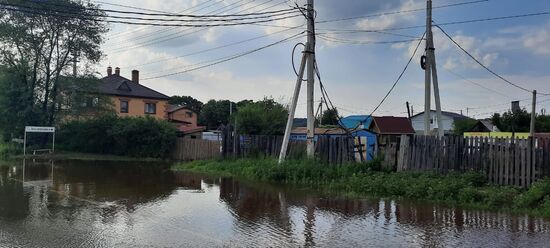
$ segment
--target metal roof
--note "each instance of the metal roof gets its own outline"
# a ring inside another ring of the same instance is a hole
[[[168,96],[149,88],[145,86],[134,82],[128,79],[118,75],[112,73],[112,75],[102,78],[100,83],[98,85],[97,92],[108,95],[112,95],[130,97],[135,97],[153,99],[163,100],[167,100],[170,98]]]
[[[373,123],[371,124],[371,128],[375,124],[379,131],[379,134],[415,134],[415,131],[412,126],[408,118],[402,117],[384,116],[386,117],[373,117]]]

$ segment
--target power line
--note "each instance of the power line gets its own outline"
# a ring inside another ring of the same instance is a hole
[[[461,50],[478,64],[483,68],[495,76],[508,84],[513,86],[526,92],[531,93],[532,91],[527,89],[512,82],[506,79],[502,76],[498,74],[486,66],[475,57],[469,52],[466,50],[459,44],[446,32],[440,27],[440,26],[436,25],[435,26],[440,29],[445,36],[446,36]]]
[[[117,53],[125,51],[126,49],[130,49],[149,45],[156,44],[172,40],[189,35],[200,32],[209,28],[205,28],[198,30],[194,30],[190,32],[184,33],[183,32],[191,30],[191,28],[187,29],[181,30],[175,33],[155,38],[141,43],[128,46],[124,46],[112,49],[112,53]],[[265,2],[247,9],[239,11],[238,13],[245,11],[249,9],[258,7],[274,0],[269,1]],[[265,8],[261,10],[269,9],[281,4],[285,2],[282,2]],[[178,27],[168,28],[169,29],[175,29]],[[239,7],[247,3],[237,6],[235,7]],[[145,36],[152,36],[153,32],[151,34]],[[243,0],[236,2],[237,3],[243,1]],[[254,25],[260,25],[258,24],[251,24]]]
[[[426,10],[426,8],[419,8],[417,9],[413,9],[397,11],[383,13],[379,13],[361,16],[349,17],[332,19],[317,21],[318,24],[323,23],[335,22],[351,20],[368,18],[389,15],[401,14],[405,13],[416,12]],[[488,2],[490,0],[476,0],[478,1],[473,1],[458,3],[450,4],[434,7],[432,9],[444,8],[465,5],[480,3],[484,2]]]
[[[0,7],[0,9],[19,12],[26,13],[34,15],[46,16],[63,17],[85,20],[111,23],[132,25],[153,26],[176,27],[192,27],[196,28],[207,27],[222,27],[244,25],[249,25],[257,23],[261,23],[270,22],[292,18],[302,16],[300,15],[286,16],[282,17],[274,18],[266,20],[260,20],[244,22],[232,23],[205,24],[176,24],[154,23],[141,22],[119,21],[101,19],[87,18],[82,16],[70,15],[62,15],[50,13],[44,13],[36,11],[32,11],[12,8]]]
[[[132,9],[148,11],[153,12],[169,14],[173,14],[172,13],[160,10],[158,10],[143,8],[132,6],[119,4],[109,3],[101,1],[94,1],[99,4],[106,5],[121,7]],[[179,13],[184,12],[210,2],[214,1],[216,0],[208,0],[206,1],[205,1],[196,5],[186,9]]]
[[[513,98],[500,92],[491,88],[485,86],[479,83],[473,81],[451,70],[444,67],[443,67],[446,71],[456,76],[457,77],[462,79],[467,82],[485,89],[489,91],[493,92],[499,95],[503,96],[507,98]]]
[[[356,40],[344,39],[326,36],[318,34],[318,37],[323,40],[331,42],[341,43],[350,44],[360,45],[379,44],[389,44],[406,43],[421,40],[417,38],[415,39],[402,40],[386,41],[362,41]]]
[[[226,44],[219,46],[206,49],[177,56],[173,57],[149,62],[140,64],[126,66],[129,67],[135,67],[148,65],[176,59],[191,56],[200,54],[228,47],[241,44],[252,41],[267,37],[285,32],[296,29],[297,28],[304,26],[302,25],[298,26],[283,30],[272,33],[251,38],[231,43]]]
[[[418,43],[412,55],[408,61],[404,68],[400,74],[397,79],[381,101],[375,108],[371,113],[370,116],[372,116],[379,108],[385,101],[390,94],[401,79],[404,74],[405,73],[416,54],[426,34],[427,33],[424,33]]]
[[[153,77],[145,78],[142,80],[147,80],[161,78],[176,75],[185,73],[201,69],[212,66],[232,60],[251,54],[271,47],[292,40],[301,36],[301,35],[306,32],[302,32],[287,38],[278,41],[259,48],[258,48],[242,53],[231,56],[225,59],[220,60],[209,64],[185,70],[167,74],[162,75]]]
[[[539,12],[535,13],[525,14],[519,15],[505,16],[489,18],[476,19],[460,21],[447,22],[438,24],[439,26],[443,26],[461,24],[465,24],[481,22],[490,21],[510,19],[530,17],[546,15],[550,15],[550,12]],[[336,33],[358,33],[367,32],[390,31],[403,30],[421,28],[425,28],[425,25],[417,25],[415,26],[398,27],[379,29],[337,29],[331,28],[317,29],[320,30],[329,31],[333,31]]]
[[[202,18],[214,18],[237,17],[241,17],[261,15],[279,13],[287,10],[279,10],[263,12],[248,13],[240,14],[232,14],[218,15],[220,14],[212,15],[201,15],[179,14],[170,14],[152,13],[129,11],[124,11],[107,9],[88,7],[77,6],[77,5],[60,4],[49,2],[43,2],[33,1],[33,3],[40,5],[48,5],[62,7],[69,9],[86,10],[90,10],[99,11],[107,13],[113,13],[133,15],[153,16],[174,17],[179,17]],[[31,8],[38,9],[38,8],[29,5],[25,6],[25,5],[5,3],[0,3],[0,5],[15,7]],[[74,14],[79,14],[78,12]]]

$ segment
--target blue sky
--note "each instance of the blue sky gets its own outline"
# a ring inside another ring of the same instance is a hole
[[[104,75],[108,65],[121,67],[123,76],[129,77],[132,69],[140,70],[142,78],[158,76],[191,68],[200,63],[258,48],[298,33],[301,29],[285,31],[281,28],[258,26],[220,27],[201,30],[197,29],[112,25],[103,48],[107,56],[96,69]],[[550,93],[550,14],[541,16],[445,26],[443,27],[456,41],[495,71],[511,81],[526,88]],[[229,62],[182,74],[141,81],[145,85],[168,95],[189,95],[204,101],[211,99],[229,99],[235,101],[246,99],[260,99],[269,95],[284,104],[288,104],[296,80],[291,64],[291,52],[294,44],[306,38],[300,38]],[[394,44],[349,44],[319,39],[316,53],[323,80],[333,102],[342,114],[369,114],[389,89],[408,60],[417,41]],[[480,118],[508,109],[511,101],[531,98],[529,94],[506,84],[478,66],[461,52],[435,28],[434,32],[443,110],[467,113],[472,117]],[[394,35],[371,33],[358,33],[340,34],[336,30],[381,29],[425,25],[425,11],[417,11],[337,22],[319,23],[316,31],[332,39],[363,41],[396,41],[409,39],[397,35],[420,37],[425,31],[421,28],[393,31]],[[543,0],[491,0],[486,2],[445,8],[434,9],[434,22],[439,23],[550,11],[550,2]],[[259,11],[270,6],[266,11],[287,8],[283,1],[221,0],[168,0],[158,1],[136,0],[105,1],[105,3],[129,5],[175,13],[190,8],[186,13],[205,14],[227,6],[243,6],[223,13]],[[377,1],[355,0],[316,0],[317,20],[323,20],[423,8],[425,0],[395,0]],[[411,102],[416,113],[424,109],[424,74],[416,57],[401,81],[376,115],[405,116],[405,101]],[[177,59],[173,57],[256,37],[266,34],[270,36],[249,42],[209,52]],[[276,21],[274,25],[295,26],[304,23],[304,18]],[[302,90],[297,111],[298,116],[305,116],[305,90]],[[542,108],[550,109],[550,96],[540,96],[539,112]],[[433,0],[433,6],[437,6],[470,1]],[[453,72],[483,86],[483,88],[456,76]],[[103,3],[102,8],[127,9]],[[160,59],[171,59],[160,63],[142,65]],[[522,101],[521,105],[530,109],[530,101]],[[298,4],[303,5],[306,0],[299,0]],[[316,91],[316,101],[321,95]]]

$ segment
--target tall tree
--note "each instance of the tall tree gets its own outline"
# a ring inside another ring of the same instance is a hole
[[[321,124],[324,125],[338,125],[339,115],[338,110],[334,108],[335,109],[328,109],[324,111],[323,112],[321,117],[320,118]]]
[[[502,114],[496,113],[493,115],[492,120],[493,124],[497,126],[501,131],[506,132],[513,132],[511,131],[520,132],[529,132],[530,126],[530,121],[531,115],[524,109],[519,110],[514,112],[509,111]]]
[[[100,46],[103,41],[102,35],[109,30],[101,17],[106,14],[89,1],[73,0],[52,0],[47,2],[22,0],[4,0],[3,3],[11,4],[10,8],[4,8],[0,10],[0,62],[16,80],[10,87],[11,90],[21,91],[20,95],[25,96],[18,104],[32,106],[37,120],[26,120],[31,124],[52,125],[58,117],[62,103],[62,82],[64,77],[73,76],[71,68],[73,57],[77,57],[81,64],[91,64],[99,62],[102,56]]]
[[[201,111],[204,104],[200,101],[190,96],[172,96],[171,98],[170,96],[169,104],[176,105],[181,105],[186,106],[198,114],[200,114]]]
[[[229,123],[230,115],[230,111],[231,101],[227,100],[211,100],[204,104],[199,117],[199,121],[201,125],[205,125],[209,129],[214,129],[218,128],[220,124],[226,125]],[[236,105],[237,104],[233,103],[233,112],[237,111],[236,110]]]
[[[251,102],[239,108],[237,113],[234,117],[238,128],[238,132],[243,134],[258,135],[283,135],[288,115],[287,109],[282,105],[269,98],[266,98],[257,102]]]

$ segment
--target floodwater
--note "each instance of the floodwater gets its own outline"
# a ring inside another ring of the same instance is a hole
[[[64,161],[50,162],[26,161],[0,167],[0,247],[550,247],[550,220],[479,211],[471,211],[397,201],[368,199],[356,200],[328,198],[307,190],[246,182],[230,178],[209,177],[191,173],[171,172],[166,165],[140,163]]]

